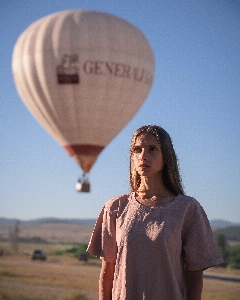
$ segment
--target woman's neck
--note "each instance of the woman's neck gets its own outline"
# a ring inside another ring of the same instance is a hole
[[[159,178],[156,180],[144,177],[142,178],[141,179],[141,183],[137,191],[136,191],[139,196],[145,198],[150,198],[154,196],[171,196],[174,194],[168,190],[163,183]]]

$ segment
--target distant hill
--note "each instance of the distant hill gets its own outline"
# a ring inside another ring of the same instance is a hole
[[[25,221],[13,219],[0,218],[0,241],[9,241],[9,233],[13,228],[17,221],[19,221],[20,241],[27,243],[55,243],[59,242],[66,243],[88,243],[92,233],[96,219],[68,219],[46,218],[37,219],[35,220]]]
[[[23,225],[33,225],[51,223],[62,223],[73,224],[77,224],[94,225],[96,221],[96,219],[69,219],[51,218],[43,218],[31,220],[27,220],[13,219],[4,218],[0,217],[0,225],[14,225],[18,220]]]
[[[214,228],[224,228],[232,226],[240,226],[240,223],[234,223],[229,221],[218,219],[210,221],[211,227]]]
[[[0,218],[0,241],[7,241],[9,238],[9,230],[15,225],[17,221],[20,221],[20,238],[22,242],[42,242],[51,243],[62,242],[69,243],[88,242],[91,236],[96,220],[94,219],[71,219],[49,218],[43,218],[32,220],[25,221],[14,219]],[[240,241],[240,224],[235,223],[223,220],[214,220],[210,222],[214,235],[221,233],[226,236],[227,240],[236,241]]]
[[[71,219],[51,218],[41,218],[32,220],[28,220],[12,219],[0,217],[0,225],[12,225],[16,223],[18,220],[22,224],[29,225],[33,224],[33,225],[37,224],[54,223],[59,223],[78,224],[85,224],[94,225],[96,221],[96,219]],[[214,228],[224,228],[232,226],[240,226],[240,223],[236,223],[220,219],[217,219],[210,221],[211,227]]]
[[[240,226],[228,226],[230,227],[220,228],[219,228],[213,231],[214,233],[214,235],[221,234],[225,235],[226,239],[230,241],[240,241]]]
[[[28,220],[12,219],[0,217],[0,225],[11,225],[16,224],[17,220],[18,222],[19,220],[22,225],[33,225],[51,223],[58,223],[77,224],[94,225],[96,221],[96,219],[71,219],[51,218],[41,218],[32,220]],[[220,219],[216,219],[211,221],[210,220],[211,227],[215,229],[220,228],[226,228],[232,226],[240,226],[240,223],[236,223]]]
[[[218,234],[224,234],[225,236],[228,241],[240,241],[240,223],[235,223],[223,220],[214,220],[210,222],[214,234],[215,236]]]

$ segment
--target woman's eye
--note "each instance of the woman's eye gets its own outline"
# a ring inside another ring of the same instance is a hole
[[[133,150],[134,153],[141,153],[141,148],[139,147],[135,147]]]
[[[148,149],[151,151],[155,151],[157,149],[156,146],[152,146]]]

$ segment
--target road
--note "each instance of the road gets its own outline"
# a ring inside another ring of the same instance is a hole
[[[227,281],[236,282],[240,282],[240,276],[232,276],[224,274],[212,273],[211,272],[205,273],[204,271],[203,278],[212,279],[222,280]]]

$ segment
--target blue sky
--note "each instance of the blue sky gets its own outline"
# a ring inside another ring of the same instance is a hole
[[[0,124],[0,169],[1,173],[0,188],[0,217],[15,218],[26,220],[44,217],[71,218],[96,218],[103,204],[110,198],[129,191],[128,176],[129,164],[128,160],[129,142],[133,131],[140,126],[146,124],[157,124],[165,128],[171,134],[179,159],[182,176],[187,193],[197,199],[203,206],[210,220],[223,219],[240,223],[240,129],[240,2],[232,0],[179,1],[175,0],[124,1],[95,1],[27,0],[0,0],[1,51],[0,62],[1,97]],[[13,80],[11,68],[12,51],[18,37],[31,23],[44,16],[54,12],[68,9],[92,9],[109,13],[123,18],[135,25],[147,36],[155,55],[156,67],[154,82],[149,95],[144,104],[132,120],[107,147],[100,155],[89,175],[93,191],[88,194],[78,194],[75,190],[76,179],[83,173],[78,166],[35,120],[25,107],[17,93]]]

